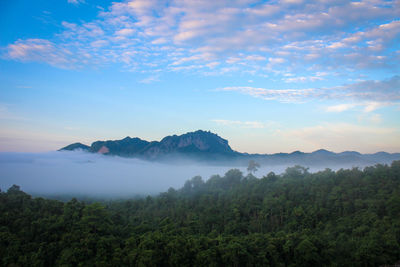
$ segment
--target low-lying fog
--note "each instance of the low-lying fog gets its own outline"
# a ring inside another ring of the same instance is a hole
[[[229,169],[238,168],[246,175],[246,167],[220,166],[190,163],[183,161],[179,164],[172,165],[145,161],[137,159],[106,156],[82,152],[57,151],[44,153],[0,153],[0,189],[5,191],[14,184],[19,185],[23,191],[35,195],[63,195],[105,197],[128,197],[138,195],[154,194],[165,191],[172,187],[176,189],[181,188],[185,181],[197,175],[202,176],[204,181],[214,174],[224,175]],[[272,171],[278,174],[283,172],[288,166],[261,167],[255,174],[256,177],[261,177]],[[314,167],[311,171],[317,171]]]

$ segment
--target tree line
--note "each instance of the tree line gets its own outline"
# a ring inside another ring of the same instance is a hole
[[[190,179],[178,190],[171,188],[162,194],[137,199],[108,201],[88,203],[74,199],[66,202],[30,196],[14,185],[5,192],[0,192],[0,266],[7,266],[377,266],[394,263],[400,260],[400,161],[395,161],[390,165],[378,165],[361,170],[357,168],[334,171],[328,169],[315,173],[309,173],[306,167],[296,166],[288,168],[281,176],[271,172],[261,178],[257,178],[251,174],[245,175],[237,169],[230,170],[223,176],[215,175],[204,181],[199,175]]]

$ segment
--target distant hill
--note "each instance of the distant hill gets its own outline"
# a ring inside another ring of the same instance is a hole
[[[135,137],[136,138],[127,137],[121,140],[96,141],[89,146],[79,143],[71,144],[59,150],[81,150],[108,155],[115,155],[125,157],[134,157],[148,160],[167,161],[172,161],[183,158],[187,159],[229,164],[244,165],[250,160],[255,160],[263,165],[294,165],[296,164],[304,166],[345,166],[343,167],[374,165],[380,163],[384,164],[389,163],[395,160],[400,160],[400,153],[392,153],[380,152],[372,154],[363,154],[353,151],[348,151],[337,153],[322,149],[309,153],[298,151],[290,153],[262,154],[255,154],[241,153],[233,150],[229,145],[227,140],[209,131],[198,130],[194,132],[190,132],[180,135],[174,135],[165,137],[160,141],[148,141]]]

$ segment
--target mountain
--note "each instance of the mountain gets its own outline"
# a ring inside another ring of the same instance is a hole
[[[210,156],[221,155],[230,156],[235,154],[238,152],[233,151],[226,140],[213,133],[200,130],[195,132],[191,132],[178,136],[176,135],[164,137],[160,142],[151,142],[142,153],[145,157],[155,158],[159,156],[170,154],[184,154],[194,156]]]
[[[133,138],[127,137],[121,140],[95,141],[90,147],[79,143],[72,144],[59,150],[69,150],[82,149],[93,153],[97,153],[109,155],[115,155],[129,157],[138,157],[148,159],[162,159],[168,157],[185,155],[194,158],[206,158],[211,159],[231,157],[241,154],[240,153],[233,151],[226,140],[213,133],[206,131],[199,130],[194,132],[189,132],[182,135],[176,135],[164,137],[161,141],[146,141],[139,138]]]
[[[143,140],[139,138],[130,138],[129,136],[121,140],[117,140],[111,141],[112,140],[104,141],[97,141],[92,144],[89,151],[104,154],[124,156],[134,156],[143,150],[146,146],[150,144],[150,142]]]
[[[345,167],[373,165],[378,163],[387,164],[400,159],[400,153],[392,153],[380,152],[372,154],[363,154],[353,151],[347,151],[339,153],[335,153],[324,149],[320,149],[311,153],[306,153],[299,151],[295,151],[291,153],[261,154],[255,154],[241,153],[233,150],[229,145],[228,141],[211,132],[199,130],[194,132],[190,132],[180,135],[174,135],[165,137],[160,141],[148,141],[135,137],[136,138],[127,137],[121,140],[96,141],[89,146],[79,143],[71,144],[59,150],[75,150],[79,149],[94,153],[127,157],[134,157],[148,160],[167,161],[172,161],[184,158],[187,159],[205,161],[216,164],[237,165],[245,166],[249,160],[255,160],[264,166],[283,165],[299,165],[313,167]]]

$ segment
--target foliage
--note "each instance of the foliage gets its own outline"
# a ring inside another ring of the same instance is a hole
[[[376,266],[394,263],[400,259],[400,161],[394,161],[391,166],[381,165],[359,169],[332,171],[328,169],[317,173],[309,173],[306,168],[296,166],[288,169],[281,175],[270,173],[259,180],[252,175],[245,176],[238,170],[230,170],[223,177],[216,175],[204,182],[200,176],[192,178],[179,190],[171,189],[155,197],[88,204],[74,199],[67,202],[32,197],[20,190],[19,186],[13,186],[6,192],[0,192],[0,266]]]
[[[251,174],[255,173],[258,169],[260,166],[261,165],[253,160],[250,160],[248,164],[247,171]]]

